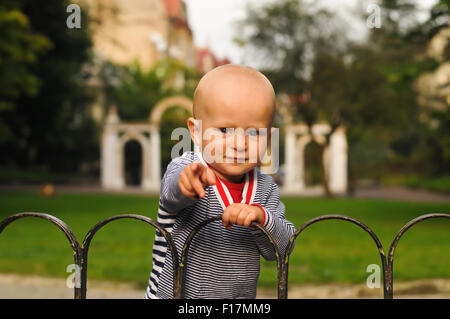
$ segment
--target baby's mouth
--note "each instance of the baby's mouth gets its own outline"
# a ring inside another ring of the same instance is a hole
[[[231,157],[225,157],[227,163],[228,162],[244,163],[248,161],[248,158]]]

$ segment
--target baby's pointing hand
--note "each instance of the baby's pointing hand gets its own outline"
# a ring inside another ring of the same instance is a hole
[[[178,186],[183,194],[188,197],[194,198],[195,199],[202,198],[206,195],[204,189],[208,186],[216,184],[216,180],[214,172],[209,168],[201,164],[196,162],[188,165],[184,168],[179,177]]]

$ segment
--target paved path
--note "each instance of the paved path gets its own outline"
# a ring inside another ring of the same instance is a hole
[[[376,198],[385,199],[400,200],[420,202],[431,202],[450,203],[450,194],[433,193],[423,190],[419,190],[402,187],[367,187],[363,188],[356,189],[355,196],[357,198]]]
[[[74,299],[74,289],[67,286],[65,279],[57,278],[47,278],[36,276],[24,276],[12,274],[0,274],[0,299],[12,298],[13,299]],[[87,294],[88,298],[97,299],[143,299],[145,289],[137,289],[134,285],[125,283],[118,283],[95,281],[88,280],[88,290]]]
[[[17,299],[72,299],[74,296],[74,290],[66,287],[66,279],[46,278],[35,276],[22,276],[11,274],[0,274],[0,299],[10,298]],[[329,298],[333,299],[346,298],[382,298],[382,288],[376,288],[370,289],[365,285],[344,285],[340,284],[314,285],[306,284],[308,285],[290,286],[288,294],[289,298],[296,299],[318,299]],[[394,294],[395,298],[443,298],[450,299],[450,278],[448,279],[420,280],[401,283],[402,282],[395,283],[394,290]],[[146,289],[138,289],[135,285],[124,283],[117,283],[98,281],[88,281],[88,286],[87,297],[90,299],[142,299]],[[276,298],[276,287],[273,289],[258,290],[257,298]]]
[[[383,199],[400,200],[420,202],[431,202],[450,203],[450,194],[435,193],[424,190],[419,190],[402,187],[382,187],[366,186],[357,188],[353,196],[353,198],[376,198]],[[120,194],[130,194],[146,196],[157,196],[160,194],[143,190],[138,187],[129,187],[123,190],[114,191],[101,189],[98,185],[90,186],[79,186],[57,185],[55,187],[55,192],[76,193],[97,193]],[[23,190],[39,192],[41,186],[35,185],[0,185],[0,191],[15,190]],[[308,190],[302,195],[293,195],[282,191],[280,195],[301,197],[306,196],[323,196],[323,192],[319,186]],[[346,195],[340,195],[340,197],[352,198]]]
[[[383,288],[368,288],[366,284],[354,285],[332,284],[324,284],[318,285],[306,284],[302,285],[289,286],[288,298],[293,299],[370,299],[374,298],[383,299]],[[419,280],[405,282],[394,282],[394,298],[398,299],[409,298],[417,298],[450,299],[450,278],[445,279]],[[276,289],[259,291],[257,298],[276,298]]]

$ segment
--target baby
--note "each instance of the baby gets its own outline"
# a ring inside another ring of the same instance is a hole
[[[186,273],[185,298],[255,298],[260,268],[260,255],[269,260],[275,260],[275,254],[269,241],[263,232],[252,226],[252,222],[260,223],[276,240],[283,254],[290,237],[295,231],[294,225],[285,219],[285,206],[280,200],[280,190],[271,177],[260,172],[256,167],[270,142],[271,126],[275,110],[275,95],[272,85],[264,75],[249,67],[234,65],[225,65],[209,71],[200,81],[194,94],[193,117],[188,119],[188,125],[193,141],[199,148],[199,152],[187,152],[170,163],[162,180],[158,216],[158,220],[172,235],[179,254],[189,233],[204,220],[222,215],[221,221],[213,222],[201,229],[192,242],[189,251]],[[173,261],[163,236],[157,230],[153,250],[153,265],[145,298],[173,298]]]

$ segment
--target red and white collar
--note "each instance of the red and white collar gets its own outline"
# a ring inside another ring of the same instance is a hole
[[[243,190],[241,203],[252,204],[255,197],[257,185],[257,176],[255,169],[253,169],[245,174],[245,184]],[[212,186],[217,198],[221,205],[224,210],[230,205],[234,202],[232,197],[226,185],[216,176],[216,185]],[[207,164],[204,160],[201,153],[197,153],[199,157],[200,161],[203,165],[207,166]]]

